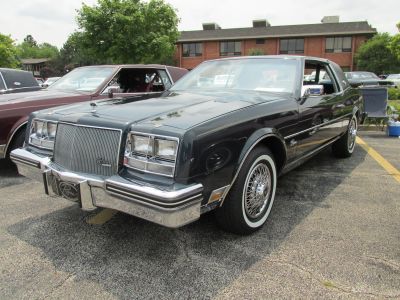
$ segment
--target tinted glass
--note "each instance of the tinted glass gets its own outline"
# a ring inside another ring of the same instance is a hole
[[[15,70],[4,70],[2,71],[3,77],[4,79],[8,89],[12,89],[30,87],[35,87],[39,86],[39,85],[33,76],[32,73],[28,72],[21,71]]]
[[[290,93],[294,93],[298,71],[298,61],[294,59],[249,59],[229,60],[211,61],[203,63],[177,82],[171,90],[224,90],[229,89],[236,90],[249,90],[265,92]]]
[[[114,67],[85,67],[81,68],[75,69],[69,73],[64,76],[51,85],[48,89],[51,90],[63,90],[74,91],[91,92],[96,91],[99,87],[105,80],[109,78],[116,68]]]

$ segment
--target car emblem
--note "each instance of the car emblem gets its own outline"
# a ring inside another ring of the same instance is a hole
[[[79,195],[77,185],[73,183],[65,182],[60,182],[59,185],[59,190],[62,196],[67,199],[69,200],[76,201],[79,199]]]
[[[98,158],[96,158],[96,164],[97,164],[104,167],[111,167],[111,163],[108,161],[100,157]]]

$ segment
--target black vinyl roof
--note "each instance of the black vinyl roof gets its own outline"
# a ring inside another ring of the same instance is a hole
[[[377,32],[375,28],[371,27],[367,21],[361,21],[357,22],[322,23],[314,24],[290,25],[281,26],[255,27],[222,29],[208,30],[182,31],[178,42],[217,40],[245,39],[258,38],[281,37],[293,37],[316,36],[359,34],[373,35]]]

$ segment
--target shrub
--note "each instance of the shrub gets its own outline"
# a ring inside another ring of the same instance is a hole
[[[389,89],[388,90],[388,99],[391,100],[400,100],[400,89],[398,88],[391,88]]]

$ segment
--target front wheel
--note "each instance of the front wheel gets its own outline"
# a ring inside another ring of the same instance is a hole
[[[276,167],[273,155],[267,147],[256,147],[249,155],[246,159],[240,171],[236,181],[232,187],[223,205],[216,212],[217,221],[224,230],[238,234],[249,234],[261,228],[266,221],[270,212],[275,196],[277,177]]]
[[[333,153],[336,157],[342,158],[346,158],[351,156],[354,151],[355,146],[356,142],[357,130],[358,129],[357,118],[355,114],[350,121],[348,128],[345,134],[332,145],[332,149]]]

